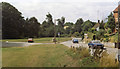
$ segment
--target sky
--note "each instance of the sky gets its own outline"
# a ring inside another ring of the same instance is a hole
[[[83,18],[84,21],[88,20],[88,19],[92,21],[96,22],[99,20],[97,19],[104,20],[105,20],[110,13],[118,6],[118,1],[120,0],[0,0],[0,2],[7,2],[9,3],[18,9],[22,14],[25,18],[36,17],[41,24],[45,19],[46,18],[46,14],[48,14],[48,12],[53,15],[53,20],[56,19],[61,18],[63,15],[66,19],[66,22],[71,22],[75,23],[78,18]]]

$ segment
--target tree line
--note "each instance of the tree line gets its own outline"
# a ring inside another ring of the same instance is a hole
[[[33,37],[31,38],[47,37],[53,37],[56,29],[56,34],[58,37],[57,33],[60,33],[62,37],[63,36],[83,36],[84,34],[85,33],[89,31],[89,32],[93,32],[97,30],[93,29],[93,28],[96,23],[97,22],[93,22],[89,20],[85,21],[81,18],[77,19],[78,20],[74,23],[70,22],[65,22],[65,17],[60,17],[62,18],[57,19],[57,23],[59,24],[56,25],[54,24],[53,19],[51,14],[49,12],[46,16],[46,18],[42,23],[38,22],[37,18],[35,17],[26,18],[26,20],[22,15],[22,13],[17,10],[14,6],[6,2],[2,2],[1,5],[2,3],[2,37],[3,39],[24,38],[28,38]],[[107,22],[104,28],[103,23],[101,23],[101,27],[99,28],[104,29],[110,29],[110,31],[114,31],[112,30],[113,28],[115,26],[111,25],[114,26],[112,27],[108,25],[112,22],[110,21],[112,18],[112,13],[109,17],[111,18],[108,22],[108,24]],[[114,20],[113,21],[114,23]]]

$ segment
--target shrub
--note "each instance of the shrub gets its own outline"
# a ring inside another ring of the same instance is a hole
[[[104,38],[104,42],[108,42],[109,40],[109,38]]]
[[[76,32],[72,35],[75,37],[81,36],[80,35],[80,33],[78,32]]]
[[[83,47],[79,46],[81,47],[74,48],[70,48],[67,52],[68,56],[69,55],[74,59],[78,59],[88,57],[90,56],[89,51],[87,48]]]
[[[109,27],[107,33],[110,34],[112,33],[112,31]]]
[[[99,40],[103,37],[104,37],[105,32],[106,33],[104,29],[100,29],[96,34],[96,38]]]
[[[118,67],[118,63],[115,63],[115,59],[114,56],[108,55],[109,56],[105,56],[100,59],[100,67]]]

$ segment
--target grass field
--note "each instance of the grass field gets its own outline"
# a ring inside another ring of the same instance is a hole
[[[54,45],[56,44],[52,44],[50,45],[36,45],[28,47],[12,48],[2,48],[2,55],[3,67],[62,67],[66,65],[72,66],[71,64],[75,62],[71,60],[73,59],[72,58],[68,56],[67,57],[66,50],[68,50],[68,47],[58,44]]]
[[[37,43],[52,43],[52,38],[54,37],[47,37],[45,38],[34,38],[34,42]],[[17,42],[27,42],[27,39],[4,39],[2,41]],[[58,42],[61,42],[71,40],[71,38],[69,37],[62,37],[60,38],[56,38]]]
[[[119,64],[115,64],[114,59],[108,56],[106,57],[104,56],[101,60],[97,60],[90,56],[88,49],[84,48],[79,48],[75,49],[69,48],[66,46],[59,44],[45,44],[43,45],[35,45],[27,47],[16,47],[6,48],[2,48],[2,66],[5,67],[112,67],[110,66],[115,67],[119,66],[117,65]]]
[[[85,56],[85,58],[83,57],[84,58],[81,62],[80,54],[76,53],[76,54],[69,48],[63,45],[59,44],[51,44],[49,45],[37,45],[26,47],[21,47],[17,48],[19,47],[15,48],[17,47],[9,48],[2,48],[2,58],[3,64],[2,62],[3,67],[66,67],[64,66],[69,67],[78,67],[83,66],[83,67],[87,65],[90,66],[90,65],[92,66],[96,65],[94,64],[91,65],[91,62],[90,64],[86,63],[90,60],[89,57]],[[85,64],[84,66],[82,63],[82,62]],[[86,59],[87,58],[89,59]]]

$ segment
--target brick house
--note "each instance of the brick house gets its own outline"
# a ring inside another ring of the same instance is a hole
[[[117,32],[118,28],[118,7],[113,11],[115,20],[116,27],[115,32]],[[119,5],[119,9],[120,11],[120,7]]]

